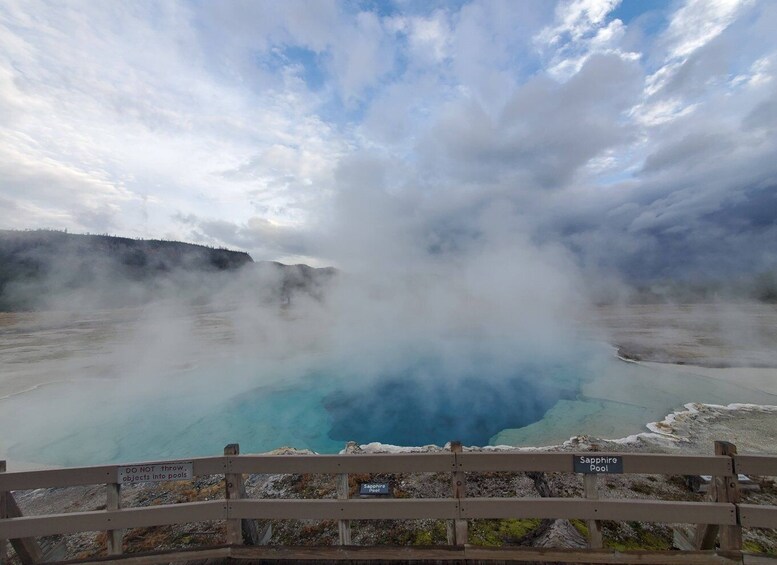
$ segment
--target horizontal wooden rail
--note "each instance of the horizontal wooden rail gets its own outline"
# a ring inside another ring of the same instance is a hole
[[[331,455],[243,455],[229,458],[230,473],[276,474],[297,474],[310,473],[331,474],[354,473],[399,473],[450,472],[454,470],[455,458],[451,453],[405,453],[401,454],[371,454],[365,455],[353,454]]]
[[[125,465],[106,465],[104,466],[82,467],[28,471],[20,471],[0,473],[0,491],[28,490],[42,488],[55,488],[103,484],[116,481],[117,471]],[[204,476],[224,474],[228,463],[227,457],[216,457],[185,459],[185,462],[193,462],[193,476]],[[161,462],[143,462],[142,465],[152,465],[158,463],[170,463],[170,460]]]
[[[658,552],[640,551],[589,550],[523,547],[517,548],[486,548],[467,545],[456,547],[384,547],[380,546],[364,547],[247,547],[232,547],[229,556],[234,559],[299,561],[304,560],[360,561],[372,560],[389,561],[453,561],[463,562],[476,561],[566,563],[669,565],[705,565],[742,563],[741,556],[734,554],[729,555],[708,551],[662,551]]]
[[[777,457],[760,455],[736,455],[734,458],[736,472],[749,475],[772,476],[777,476]]]
[[[155,526],[226,519],[228,513],[226,501],[206,501],[125,509],[112,511],[99,511],[77,512],[53,515],[29,516],[8,519],[0,522],[0,538],[12,539],[105,530]]]
[[[722,456],[697,456],[654,454],[628,454],[596,452],[581,454],[587,457],[619,457],[623,459],[623,474],[635,474],[730,475],[733,470],[731,458]],[[476,453],[470,452],[457,455],[457,467],[463,471],[514,471],[518,470],[528,472],[556,472],[573,473],[573,454],[568,453],[502,453],[486,452]]]
[[[633,500],[601,500],[554,498],[520,498],[516,499],[469,498],[461,500],[461,518],[549,518],[636,521],[671,523],[736,524],[736,507],[732,504],[665,501]]]
[[[0,523],[0,538],[40,537],[48,535],[228,519],[462,519],[485,518],[563,518],[733,525],[737,523],[736,508],[733,504],[634,500],[599,500],[548,498],[493,499],[468,498],[464,499],[306,500],[270,499],[253,500],[247,499],[186,503],[108,511],[94,511],[7,519]],[[754,507],[746,509],[753,525],[771,523],[774,507]]]
[[[590,549],[586,550],[553,548],[500,548],[466,547],[464,556],[466,560],[512,562],[512,561],[549,563],[612,564],[625,565],[629,564],[654,565],[689,565],[742,564],[742,557],[739,552],[687,551],[654,551],[638,550],[622,551],[602,549]]]
[[[740,504],[738,505],[741,525],[745,527],[751,527],[777,529],[777,506]]]
[[[201,562],[227,559],[269,562],[280,561],[296,562],[303,561],[400,561],[404,562],[427,561],[465,562],[472,560],[505,562],[619,564],[664,565],[724,565],[743,564],[743,559],[739,552],[711,551],[650,551],[636,550],[622,551],[602,549],[596,550],[522,547],[489,548],[473,546],[430,546],[422,547],[366,546],[317,547],[313,546],[216,546],[204,548],[137,553],[120,556],[105,556],[67,562],[71,565],[91,563],[106,565],[152,565],[193,561]],[[744,560],[745,565],[751,562],[746,556]]]
[[[318,474],[367,473],[431,473],[456,471],[555,472],[573,473],[573,453],[529,453],[465,452],[456,454],[446,453],[358,454],[328,455],[254,455],[226,456],[186,459],[193,463],[193,475],[200,476],[229,473],[256,474],[295,474],[314,473]],[[659,474],[708,475],[725,476],[733,473],[732,458],[720,456],[696,456],[653,454],[616,454],[595,452],[585,456],[617,456],[623,459],[623,474]],[[116,474],[123,465],[101,466],[0,473],[0,491],[91,485],[115,481]],[[777,457],[759,456],[737,456],[737,472],[761,475],[777,474]],[[142,465],[151,465],[158,462],[143,462]]]
[[[377,500],[373,499],[327,500],[241,500],[229,503],[230,518],[288,518],[311,519],[424,519],[428,518],[445,519],[459,518],[459,507],[456,499],[393,499]]]

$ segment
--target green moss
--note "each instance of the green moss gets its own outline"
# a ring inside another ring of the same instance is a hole
[[[608,539],[604,540],[604,546],[613,549],[620,551],[633,550],[667,550],[672,548],[671,542],[651,532],[644,531],[640,531],[638,537],[627,539],[618,540]]]
[[[405,532],[398,535],[397,537],[399,545],[436,545],[447,542],[448,536],[447,529],[443,520],[435,520],[432,524],[430,528],[405,530]]]
[[[767,548],[763,546],[763,545],[756,541],[751,540],[747,540],[743,542],[743,547],[744,551],[752,553],[768,553]]]
[[[583,537],[587,538],[589,534],[589,529],[586,522],[582,520],[578,519],[573,519],[569,521],[573,526]]]
[[[469,533],[469,542],[475,545],[497,547],[511,541],[517,541],[535,529],[540,525],[541,520],[537,519],[502,519],[498,520],[474,520],[470,522]]]
[[[432,545],[447,541],[447,533],[445,523],[441,521],[436,521],[430,529],[418,530],[414,532],[411,542],[412,545]]]

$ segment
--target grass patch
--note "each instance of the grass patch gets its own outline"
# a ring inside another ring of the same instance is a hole
[[[491,547],[496,547],[501,546],[507,543],[516,542],[538,527],[541,523],[540,519],[484,519],[470,521],[469,532],[469,542],[475,545]]]
[[[613,538],[609,537],[604,540],[603,547],[614,549],[619,551],[632,550],[666,550],[671,549],[673,541],[646,528],[639,522],[629,522],[628,524],[634,532],[634,535],[629,537]]]
[[[436,521],[433,525],[431,529],[420,530],[414,531],[414,536],[411,542],[413,545],[428,546],[447,542],[447,531],[445,523],[441,521]]]

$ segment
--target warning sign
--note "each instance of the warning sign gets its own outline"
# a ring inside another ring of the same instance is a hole
[[[131,484],[143,482],[155,482],[185,480],[193,478],[193,462],[168,462],[166,463],[128,465],[118,467],[118,473],[117,480],[118,484]]]

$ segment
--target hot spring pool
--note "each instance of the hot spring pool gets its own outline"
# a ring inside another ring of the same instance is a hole
[[[777,398],[719,382],[711,384],[704,377],[644,367],[615,360],[610,354],[581,358],[575,363],[529,363],[509,368],[480,359],[457,371],[426,358],[366,379],[334,367],[298,374],[258,375],[248,362],[208,367],[140,380],[106,379],[56,384],[2,400],[0,449],[8,460],[67,466],[180,458],[220,454],[227,443],[239,443],[243,453],[268,451],[285,445],[329,454],[341,450],[347,440],[405,445],[443,444],[453,439],[469,444],[547,445],[563,441],[574,435],[587,434],[602,437],[621,437],[646,430],[644,426],[688,402],[728,403],[732,402],[777,403]]]

